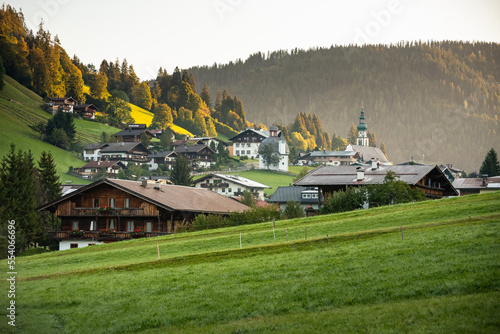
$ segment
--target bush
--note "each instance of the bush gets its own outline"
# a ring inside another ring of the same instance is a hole
[[[200,214],[195,217],[195,218],[192,223],[192,225],[190,229],[190,231],[196,231],[200,230],[213,229],[217,228],[224,227],[227,219],[220,215],[214,215],[210,214],[208,215]]]
[[[239,212],[232,215],[228,220],[228,226],[234,226],[252,224],[265,222],[273,219],[278,220],[280,219],[280,213],[279,209],[277,205],[271,205],[269,204],[263,207],[257,207],[243,212]]]
[[[288,201],[282,213],[283,218],[285,219],[289,219],[303,217],[305,216],[304,210],[302,208],[300,203],[296,201]]]
[[[325,214],[341,212],[349,211],[362,208],[364,203],[366,202],[366,192],[364,188],[356,188],[348,187],[345,191],[341,191],[335,192],[326,198],[324,204],[321,208],[320,213]]]

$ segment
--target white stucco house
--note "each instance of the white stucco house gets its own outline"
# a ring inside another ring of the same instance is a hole
[[[267,169],[285,172],[288,172],[289,158],[289,148],[283,135],[276,126],[273,125],[269,130],[270,136],[262,141],[259,146],[259,169]],[[279,156],[279,162],[276,164],[272,164],[268,166],[265,163],[262,154],[260,154],[265,149],[263,148],[270,145],[274,148],[274,153]]]

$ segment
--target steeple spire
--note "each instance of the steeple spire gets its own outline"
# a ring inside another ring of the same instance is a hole
[[[365,122],[365,117],[364,112],[363,103],[362,101],[361,108],[362,106],[361,113],[359,120],[359,123],[357,127],[358,133],[357,140],[357,144],[360,146],[369,146],[369,140],[367,136],[367,132],[366,132],[368,128],[367,124]]]

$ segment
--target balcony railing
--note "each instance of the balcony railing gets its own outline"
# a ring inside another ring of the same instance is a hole
[[[210,188],[208,189],[217,188],[225,188],[229,187],[229,183],[202,183],[201,186],[201,188]]]
[[[64,239],[77,240],[81,239],[100,240],[107,240],[111,241],[116,240],[116,241],[137,238],[147,238],[161,236],[171,234],[168,232],[123,232],[119,231],[112,233],[108,234],[104,234],[97,231],[85,231],[81,234],[75,234],[70,231],[53,231],[48,233],[48,237],[52,239],[62,240]]]
[[[72,208],[69,212],[65,212],[60,214],[60,216],[144,216],[144,208],[109,208],[105,210],[98,208]]]

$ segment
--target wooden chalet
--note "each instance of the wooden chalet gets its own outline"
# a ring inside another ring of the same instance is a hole
[[[121,139],[125,142],[140,142],[142,134],[146,134],[147,135],[149,139],[153,138],[153,134],[149,131],[148,132],[146,124],[129,124],[127,129],[121,131],[114,134],[112,135],[115,137],[123,138]]]
[[[246,211],[248,207],[236,201],[205,189],[156,183],[152,184],[145,180],[141,182],[105,178],[78,189],[52,202],[40,206],[37,211],[50,211],[61,220],[61,228],[55,231],[49,232],[49,237],[59,240],[61,250],[140,237],[150,237],[173,233],[181,226],[188,227],[196,215],[203,214],[218,214],[227,216],[237,212]]]
[[[93,119],[95,119],[95,113],[97,112],[97,108],[92,104],[78,104],[73,107],[74,112],[79,114],[86,118]]]
[[[413,188],[420,189],[428,198],[440,198],[450,196],[457,196],[458,192],[453,186],[437,165],[407,165],[387,166],[374,162],[368,166],[358,166],[354,165],[344,166],[325,166],[317,168],[298,181],[293,184],[297,186],[312,187],[318,187],[319,191],[327,198],[332,193],[337,191],[344,190],[348,187],[356,187],[370,185],[383,184],[386,175],[388,171],[393,171],[397,179],[407,183]]]
[[[243,131],[229,139],[233,143],[232,148],[232,156],[247,156],[251,158],[254,158],[258,156],[258,152],[259,146],[262,142],[264,140],[269,137],[269,131],[257,130],[250,128]]]
[[[166,170],[171,170],[175,162],[177,155],[178,154],[174,151],[157,151],[148,155],[149,163],[148,161],[149,169],[150,170],[155,170],[157,169],[159,165],[163,164],[168,169]]]
[[[175,152],[178,154],[183,154],[190,163],[195,167],[209,167],[215,163],[213,157],[215,153],[211,148],[207,146],[202,144],[203,145],[194,145],[174,146]]]
[[[145,145],[140,142],[122,142],[118,143],[110,143],[106,146],[100,149],[99,153],[100,155],[100,159],[113,160],[119,160],[126,163],[130,162],[145,163],[149,162],[148,156],[151,152],[147,149]]]
[[[64,98],[56,97],[49,97],[48,96],[46,104],[45,102],[45,108],[46,110],[54,115],[59,111],[67,112],[72,113],[74,112],[74,107],[77,103],[77,101],[71,97],[62,97]]]
[[[91,179],[100,173],[104,169],[107,177],[116,178],[120,169],[127,169],[127,166],[120,161],[115,160],[113,161],[108,161],[106,160],[102,161],[91,161],[83,166],[78,168],[74,168],[74,172],[79,175],[86,179]]]

